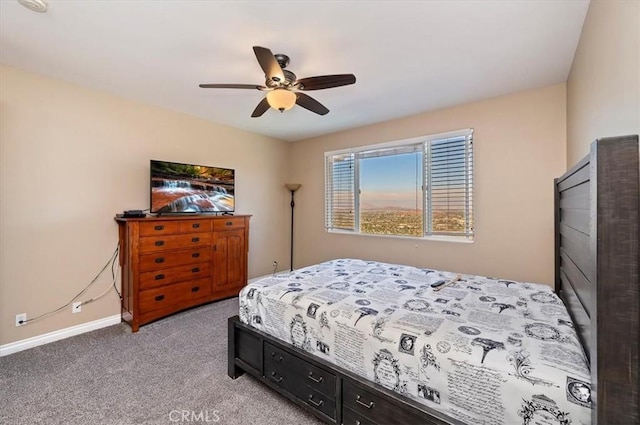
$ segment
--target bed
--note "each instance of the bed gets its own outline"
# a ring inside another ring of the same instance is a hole
[[[360,260],[338,259],[254,282],[241,291],[239,315],[229,319],[229,375],[234,379],[246,371],[328,423],[361,424],[373,423],[424,424],[631,424],[638,422],[638,245],[639,169],[637,136],[596,140],[589,156],[555,181],[556,273],[555,292],[543,285]],[[436,290],[434,284],[445,284]]]

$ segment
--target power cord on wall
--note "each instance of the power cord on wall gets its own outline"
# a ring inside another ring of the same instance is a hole
[[[22,325],[36,321],[56,313],[68,307],[76,300],[80,297],[91,287],[96,283],[98,279],[111,263],[112,284],[101,294],[89,300],[82,302],[80,305],[91,303],[101,298],[111,290],[112,285],[116,291],[121,301],[122,301],[122,297],[116,286],[117,270],[115,269],[116,259],[118,258],[119,250],[119,242],[114,252],[105,265],[85,288],[81,291],[68,302],[62,306],[54,310],[42,314],[33,318],[17,322]]]

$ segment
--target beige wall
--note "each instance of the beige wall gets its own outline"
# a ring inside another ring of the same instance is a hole
[[[553,280],[553,178],[563,173],[565,168],[566,106],[566,84],[553,86],[368,126],[295,143],[292,152],[292,180],[303,185],[296,195],[296,257],[293,261],[297,267],[329,259],[344,257],[368,259],[551,284]],[[476,226],[475,243],[446,242],[373,236],[362,236],[327,233],[324,228],[324,152],[334,150],[456,130],[474,127],[474,166]]]
[[[111,255],[117,243],[117,227],[113,219],[114,214],[125,209],[149,208],[149,159],[158,159],[220,166],[236,169],[237,212],[251,214],[249,273],[251,277],[270,273],[272,259],[286,266],[289,255],[289,194],[283,186],[286,180],[290,146],[285,142],[216,124],[188,116],[2,66],[0,70],[0,345],[119,313],[119,304],[113,291],[98,302],[83,306],[82,313],[72,315],[70,307],[48,318],[18,328],[14,326],[14,315],[25,312],[32,317],[59,307],[75,295],[95,276]],[[109,285],[110,280],[106,275],[88,295],[97,295]]]
[[[586,18],[567,84],[567,167],[571,167],[589,152],[589,144],[598,138],[640,133],[640,1],[592,0]]]

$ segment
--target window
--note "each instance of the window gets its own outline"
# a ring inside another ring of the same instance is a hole
[[[430,236],[446,236],[473,239],[473,174],[472,129],[349,150],[325,153],[325,176],[326,228],[330,231],[346,231],[355,233],[419,237]]]

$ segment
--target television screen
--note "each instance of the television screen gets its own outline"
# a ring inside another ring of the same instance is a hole
[[[235,173],[233,169],[151,160],[150,165],[151,194],[150,198],[151,204],[150,213],[195,213],[218,212],[233,212],[235,208]]]

